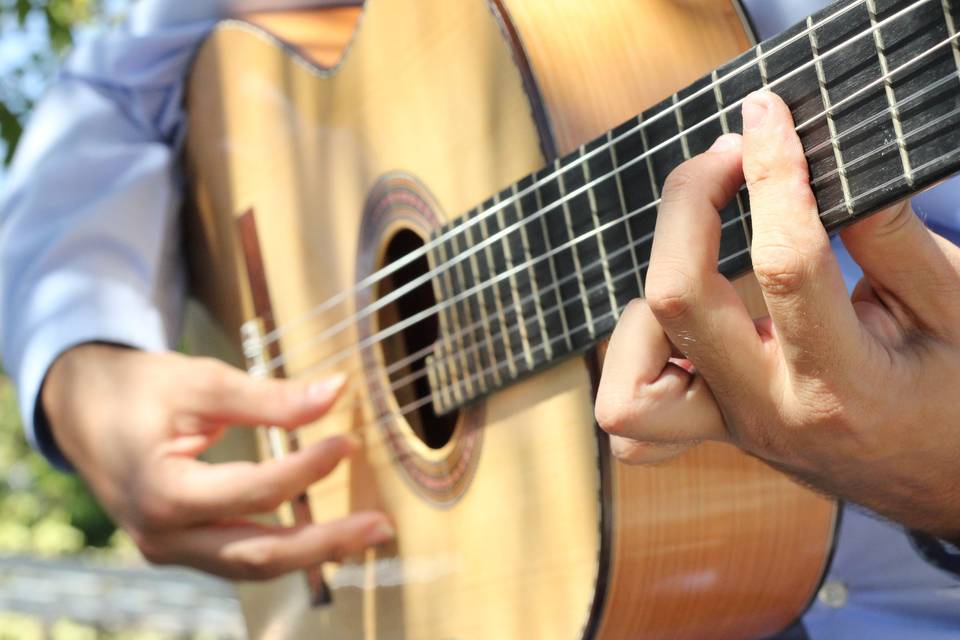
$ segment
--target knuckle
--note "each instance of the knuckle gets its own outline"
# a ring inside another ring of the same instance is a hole
[[[245,544],[242,550],[229,555],[228,560],[242,580],[266,580],[277,576],[280,572],[278,567],[276,547],[272,544],[267,543]]]
[[[618,394],[599,394],[595,406],[595,419],[602,430],[612,436],[621,436],[628,432],[632,424],[632,412],[627,401]]]
[[[259,484],[256,488],[252,489],[247,499],[248,508],[253,513],[266,513],[274,510],[280,506],[283,501],[283,497],[280,493],[280,489],[274,482],[266,481]]]
[[[682,272],[674,271],[668,273],[652,270],[647,285],[647,303],[656,318],[669,321],[684,317],[693,309],[695,297],[691,279]]]
[[[754,272],[762,288],[769,292],[782,295],[795,294],[803,288],[808,277],[809,272],[808,259],[798,250],[794,247],[783,244],[768,244],[754,247],[752,254]]]
[[[661,194],[662,203],[669,203],[681,201],[688,199],[698,183],[698,176],[694,165],[691,161],[687,161],[679,166],[670,173],[665,180]]]

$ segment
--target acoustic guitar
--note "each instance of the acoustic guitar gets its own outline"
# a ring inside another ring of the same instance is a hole
[[[456,639],[551,638],[749,638],[775,634],[803,614],[827,568],[838,505],[730,446],[706,443],[661,466],[632,467],[615,462],[593,418],[593,393],[606,339],[627,302],[642,295],[660,189],[671,169],[741,125],[739,103],[750,91],[767,86],[790,103],[807,155],[824,225],[831,231],[928,186],[956,169],[960,146],[959,3],[955,0],[843,0],[770,41],[755,45],[737,4],[729,0],[368,0],[365,6],[259,13],[219,24],[198,54],[187,86],[189,205],[185,214],[193,294],[202,309],[193,315],[193,349],[215,353],[259,376],[312,376],[349,372],[350,385],[329,417],[291,434],[263,425],[254,440],[231,434],[219,456],[276,457],[337,432],[361,436],[364,450],[274,516],[287,524],[334,518],[356,509],[381,508],[397,523],[397,543],[349,560],[260,585],[239,585],[252,637]],[[750,208],[745,190],[723,210],[719,267],[762,314],[750,271]]]

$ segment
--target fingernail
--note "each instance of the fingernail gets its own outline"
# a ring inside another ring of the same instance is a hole
[[[739,136],[733,135],[724,135],[719,137],[708,150],[708,152],[715,153],[723,153],[732,151],[739,146]]]
[[[346,375],[341,373],[322,380],[311,383],[307,389],[307,395],[310,399],[319,400],[324,400],[328,399],[342,388],[347,379]]]
[[[742,111],[743,124],[744,130],[754,129],[763,125],[769,109],[769,96],[767,91],[758,91],[748,96],[743,102]]]
[[[395,529],[388,522],[381,522],[367,532],[364,543],[370,546],[382,544],[395,539],[396,535]]]

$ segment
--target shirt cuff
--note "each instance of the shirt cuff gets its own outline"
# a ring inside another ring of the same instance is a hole
[[[39,319],[31,323],[17,343],[22,347],[8,364],[12,376],[17,385],[19,405],[28,442],[58,469],[70,470],[71,466],[57,446],[39,401],[39,395],[48,370],[57,358],[72,347],[91,342],[110,342],[145,350],[163,350],[169,346],[168,330],[161,314],[150,300],[130,285],[89,274],[59,274],[49,275],[30,297],[34,306],[44,299],[55,301],[47,305]],[[69,296],[56,296],[56,290],[64,286],[69,286]]]

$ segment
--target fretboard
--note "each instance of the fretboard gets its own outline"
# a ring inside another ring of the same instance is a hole
[[[825,228],[831,232],[932,184],[960,169],[960,53],[956,28],[960,21],[960,0],[846,0],[833,5],[778,36],[764,42],[657,105],[493,196],[469,213],[434,232],[439,245],[429,254],[440,311],[440,338],[427,364],[436,412],[447,413],[570,356],[582,353],[610,334],[623,308],[633,298],[642,297],[661,188],[668,174],[683,161],[706,150],[721,134],[741,131],[740,100],[761,87],[774,91],[790,106],[808,157],[812,184]],[[750,269],[751,220],[748,194],[744,188],[721,212],[722,232],[718,266],[730,278]]]

